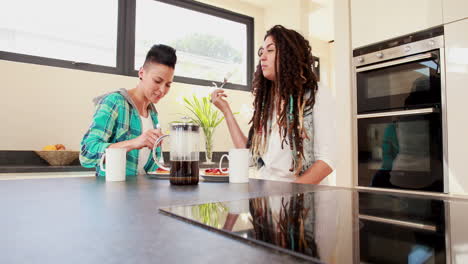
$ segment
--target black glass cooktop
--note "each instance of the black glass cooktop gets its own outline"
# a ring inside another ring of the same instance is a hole
[[[468,263],[468,255],[463,248],[468,248],[468,233],[465,229],[464,219],[468,212],[468,202],[464,200],[444,200],[405,195],[354,191],[343,189],[337,189],[286,195],[262,197],[236,201],[218,202],[159,209],[171,215],[238,239],[248,241],[318,263]]]

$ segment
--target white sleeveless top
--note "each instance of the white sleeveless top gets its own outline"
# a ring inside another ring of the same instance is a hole
[[[287,137],[282,149],[281,146],[281,142],[282,140],[279,134],[279,128],[277,122],[276,114],[273,114],[272,121],[271,133],[269,137],[267,150],[262,157],[262,159],[265,163],[263,167],[260,168],[259,173],[261,178],[275,180],[293,181],[295,179],[294,172],[289,171],[292,161],[292,155]]]
[[[314,142],[313,147],[313,152],[316,160],[321,160],[327,163],[333,169],[335,169],[335,147],[337,139],[335,131],[335,105],[330,90],[326,87],[317,90],[316,97],[316,102],[313,109],[313,131],[308,131],[312,136]],[[293,157],[288,144],[287,137],[282,150],[281,145],[281,139],[279,133],[278,126],[276,122],[276,114],[274,114],[272,120],[272,130],[269,139],[267,152],[261,157],[265,164],[258,172],[260,178],[272,180],[285,181],[295,181],[294,172],[289,171]],[[321,184],[330,184],[330,175],[322,180]]]
[[[144,167],[146,164],[148,160],[148,158],[153,158],[149,156],[151,151],[149,148],[145,147],[139,150],[138,162],[138,164],[137,171],[138,169],[138,174],[146,174]],[[142,116],[140,116],[142,127],[142,133],[148,130],[153,129],[154,129],[153,124],[151,117],[148,113],[148,117],[146,118]]]

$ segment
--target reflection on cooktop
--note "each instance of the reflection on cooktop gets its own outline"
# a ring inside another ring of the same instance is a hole
[[[457,250],[468,244],[468,231],[464,231],[465,216],[468,212],[468,202],[464,200],[442,200],[415,196],[411,197],[400,194],[387,194],[340,189],[286,195],[272,196],[225,202],[220,202],[164,208],[161,211],[241,240],[246,240],[314,262],[323,263],[466,263],[458,260],[465,259],[466,253]],[[457,208],[457,217],[450,218],[449,208]],[[451,229],[445,224],[450,221]]]
[[[359,220],[362,224],[359,235],[360,261],[367,263],[447,263],[446,249],[445,206],[444,202],[440,200],[424,199],[378,194],[365,193],[359,193]]]
[[[349,199],[350,192],[342,190],[326,191],[303,193],[292,195],[273,196],[226,202],[221,202],[187,206],[183,206],[161,209],[163,211],[191,221],[226,233],[238,238],[253,241],[259,244],[318,263],[332,259],[336,248],[339,217],[337,209],[340,199]]]

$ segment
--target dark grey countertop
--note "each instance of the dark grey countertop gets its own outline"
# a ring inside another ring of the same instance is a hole
[[[95,171],[95,168],[86,168],[81,166],[78,159],[74,160],[70,165],[64,166],[51,166],[33,151],[0,151],[0,173],[23,173],[46,172],[72,172],[91,171]],[[200,152],[200,168],[206,168],[217,167],[220,157],[227,152],[213,152],[213,159],[214,163],[209,164],[205,163],[205,156],[204,152]],[[224,167],[228,167],[228,160],[224,159],[222,166]],[[169,153],[164,151],[165,160],[169,161]]]
[[[283,263],[304,261],[286,254],[253,244],[246,243],[202,228],[160,213],[158,208],[179,205],[194,204],[215,201],[226,201],[277,194],[286,194],[331,188],[251,179],[249,184],[207,183],[202,182],[196,186],[171,186],[167,180],[152,180],[140,175],[138,178],[121,182],[107,182],[93,177],[79,178],[3,181],[0,185],[0,206],[2,213],[0,220],[0,263],[217,263]]]
[[[65,166],[20,166],[16,165],[14,166],[0,165],[0,173],[23,173],[46,172],[70,172],[91,171],[95,171],[95,168],[86,168],[79,165]],[[217,167],[219,163],[208,164],[200,163],[199,168],[206,168]],[[227,167],[229,166],[228,162],[223,162],[221,167]]]
[[[36,166],[31,165],[27,166],[0,166],[0,173],[23,173],[44,172],[65,172],[86,171],[93,171],[96,169],[92,168],[86,168],[79,165],[65,166]]]

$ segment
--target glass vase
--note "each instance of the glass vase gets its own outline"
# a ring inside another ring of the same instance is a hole
[[[205,139],[205,157],[206,159],[205,163],[208,164],[214,164],[213,160],[212,162],[213,148],[213,143],[212,132],[214,131],[204,131]]]

